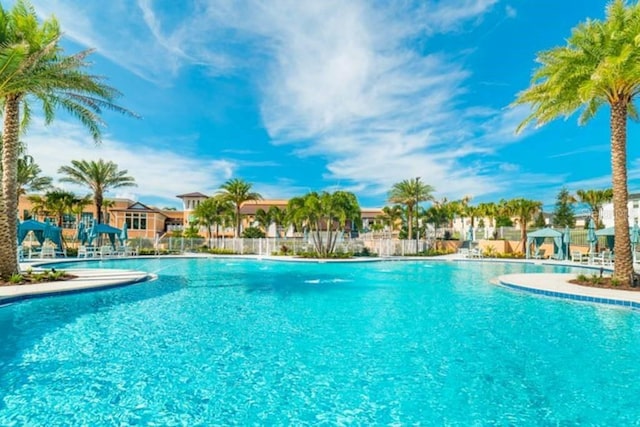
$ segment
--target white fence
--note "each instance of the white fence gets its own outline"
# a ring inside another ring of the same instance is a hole
[[[208,239],[196,238],[179,238],[167,237],[156,241],[149,239],[131,239],[130,246],[139,248],[141,252],[166,253],[172,253],[179,254],[212,249],[235,254],[250,254],[264,256],[279,254],[297,255],[302,253],[315,251],[313,244],[309,239],[297,238],[263,238],[259,239],[231,238]],[[401,256],[414,254],[433,248],[433,240],[403,240],[386,238],[378,239],[343,239],[336,244],[335,252],[350,253],[360,253],[364,251],[384,257],[391,256]]]

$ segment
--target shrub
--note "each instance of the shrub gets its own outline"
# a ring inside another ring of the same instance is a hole
[[[368,247],[364,247],[359,251],[354,253],[354,256],[357,257],[375,257],[378,255],[375,253],[371,252],[371,251]]]
[[[265,233],[260,229],[256,227],[248,227],[243,231],[242,236],[244,238],[263,238],[265,237]]]
[[[9,282],[13,284],[18,284],[22,283],[23,279],[23,277],[21,274],[17,273],[16,274],[12,274],[9,279]]]

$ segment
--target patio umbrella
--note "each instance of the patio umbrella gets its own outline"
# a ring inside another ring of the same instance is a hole
[[[636,221],[631,231],[631,235],[630,238],[632,246],[632,251],[635,253],[638,243],[640,243],[640,228],[637,221]]]
[[[467,232],[466,239],[468,241],[473,241],[473,228],[474,227],[470,226]]]
[[[78,242],[83,245],[86,243],[87,239],[87,231],[86,231],[84,222],[79,222],[77,226],[77,229],[76,238]]]
[[[98,237],[98,233],[96,228],[96,224],[95,220],[92,220],[91,226],[86,230],[86,241],[88,245],[92,245],[93,241]]]
[[[123,245],[128,239],[128,227],[126,221],[123,225],[123,226],[119,235],[120,244]]]
[[[563,236],[563,240],[565,247],[565,251],[564,256],[565,254],[565,259],[569,259],[570,255],[570,245],[571,241],[570,230],[569,226],[566,226],[565,229]]]
[[[594,252],[595,254],[595,246],[598,240],[595,229],[595,223],[593,219],[591,217],[588,225],[587,236],[587,241],[589,244],[589,253],[593,254]]]

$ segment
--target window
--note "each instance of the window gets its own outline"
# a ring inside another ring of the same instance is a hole
[[[64,213],[62,220],[62,227],[66,229],[73,229],[77,228],[75,223],[76,219],[75,215],[65,214]]]
[[[90,226],[93,219],[94,218],[93,213],[89,212],[83,212],[81,215],[81,222],[83,222],[87,228],[88,227]]]
[[[23,220],[26,220],[33,219],[33,216],[32,216],[30,211],[25,209],[24,211],[23,209]]]
[[[125,215],[125,220],[127,227],[131,230],[147,230],[147,213],[127,212]]]

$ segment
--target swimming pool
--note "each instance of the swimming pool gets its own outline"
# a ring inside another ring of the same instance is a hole
[[[0,425],[104,425],[319,424],[534,425],[629,425],[639,421],[640,319],[636,311],[546,298],[508,290],[488,283],[497,275],[522,272],[565,272],[557,267],[479,262],[390,262],[343,264],[317,264],[221,259],[152,259],[107,261],[78,264],[143,270],[159,274],[156,281],[115,289],[23,301],[0,309],[0,325],[3,335],[0,353]]]

